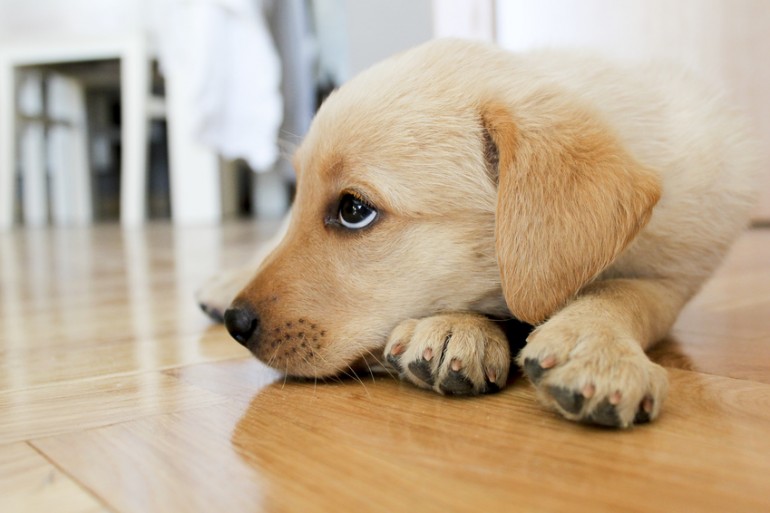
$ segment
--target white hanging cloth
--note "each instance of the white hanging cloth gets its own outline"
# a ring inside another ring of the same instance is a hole
[[[227,159],[244,158],[255,171],[268,171],[278,157],[278,132],[283,116],[283,106],[280,92],[281,74],[280,62],[264,18],[261,0],[165,0],[156,23],[160,62],[163,72],[182,85],[183,99],[192,120],[192,133],[195,138]]]

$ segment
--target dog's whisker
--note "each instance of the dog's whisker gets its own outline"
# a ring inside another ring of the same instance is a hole
[[[283,391],[287,382],[288,374],[288,362],[286,362],[284,373],[284,377],[283,382],[281,388]]]
[[[291,133],[285,130],[282,130],[277,142],[279,157],[284,159],[290,162],[292,157],[300,143],[302,137],[296,134]],[[288,140],[293,139],[295,140]]]
[[[372,382],[375,383],[375,378],[374,373],[366,358],[363,359],[363,360],[369,372],[372,379]]]
[[[314,374],[313,376],[314,384],[313,391],[314,397],[317,393],[317,388],[318,378],[317,374]],[[307,366],[312,368],[312,364],[310,360],[308,359],[306,355],[302,354],[301,353],[301,357],[304,362]]]
[[[369,372],[373,383],[376,383],[375,374],[373,370],[367,361],[365,361],[365,363]]]
[[[367,352],[377,363],[390,377],[394,379],[398,379],[398,376],[391,371],[388,365],[387,365],[378,357],[370,350],[367,350]],[[374,373],[369,366],[370,372]],[[367,365],[368,367],[368,362]]]
[[[368,397],[371,397],[369,392],[368,389],[363,381],[357,374],[353,368],[348,364],[346,364],[346,366],[350,371],[350,373],[344,372],[344,374],[352,378],[360,383],[364,389]]]
[[[278,352],[278,347],[276,346],[271,356],[266,363],[266,364],[268,367],[272,367],[273,362],[274,362]]]
[[[277,353],[277,349],[275,350],[274,350],[271,356],[265,363],[268,367],[272,366],[272,364],[274,360]]]
[[[295,145],[302,139],[302,136],[284,128],[279,129],[278,145],[282,144],[286,145],[290,144]],[[295,139],[295,142],[289,141],[288,138]]]
[[[314,354],[315,358],[317,358],[321,360],[324,365],[324,367],[329,367],[329,363],[325,356],[320,352],[315,352]],[[342,380],[337,376],[336,375],[328,376],[330,378],[332,378],[338,380],[336,381],[342,382]],[[323,380],[327,379],[328,378],[324,377]]]
[[[323,362],[325,367],[328,367],[328,361],[321,352],[316,352],[315,354],[314,352],[315,357],[319,359]],[[325,381],[328,379],[332,379],[340,383],[343,383],[342,379],[339,376],[335,375],[330,375],[332,376],[323,377],[322,380]]]

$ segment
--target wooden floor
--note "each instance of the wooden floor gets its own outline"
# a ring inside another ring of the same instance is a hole
[[[247,355],[219,325],[210,324],[193,303],[193,289],[214,269],[244,261],[253,245],[275,227],[233,223],[223,228],[175,230],[164,224],[126,233],[111,225],[87,229],[23,231],[0,235],[0,511],[80,512],[401,511],[581,511],[770,512],[770,229],[744,234],[721,271],[685,311],[669,339],[655,350],[654,358],[670,368],[671,393],[660,421],[624,432],[593,428],[564,421],[538,407],[531,387],[522,378],[497,395],[473,399],[444,398],[383,377],[324,383],[286,381]]]

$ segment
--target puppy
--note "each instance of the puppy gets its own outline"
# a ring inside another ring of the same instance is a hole
[[[320,109],[294,159],[297,176],[297,198],[289,220],[269,251],[253,267],[223,275],[202,290],[199,300],[215,318],[222,313],[229,333],[262,361],[292,376],[322,377],[386,359],[405,381],[442,393],[479,394],[505,386],[511,353],[497,319],[512,317],[536,326],[516,360],[533,384],[542,403],[569,419],[623,428],[657,418],[667,393],[665,369],[650,361],[644,351],[666,334],[682,308],[716,267],[746,221],[752,200],[751,176],[758,167],[757,152],[742,121],[709,90],[685,74],[656,66],[617,67],[589,56],[543,52],[517,55],[480,43],[438,39],[391,58],[367,70],[332,94]]]

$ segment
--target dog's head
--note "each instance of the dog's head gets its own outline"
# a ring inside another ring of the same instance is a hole
[[[533,324],[542,321],[602,270],[616,257],[647,219],[660,191],[654,176],[634,162],[611,135],[585,111],[549,89],[530,85],[510,54],[482,45],[442,40],[386,60],[345,85],[324,102],[294,160],[297,176],[297,195],[287,235],[232,304],[230,318],[249,335],[243,341],[260,360],[298,377],[336,374],[370,355],[378,356],[393,326],[404,320],[449,311],[477,311],[492,315],[511,315]]]

